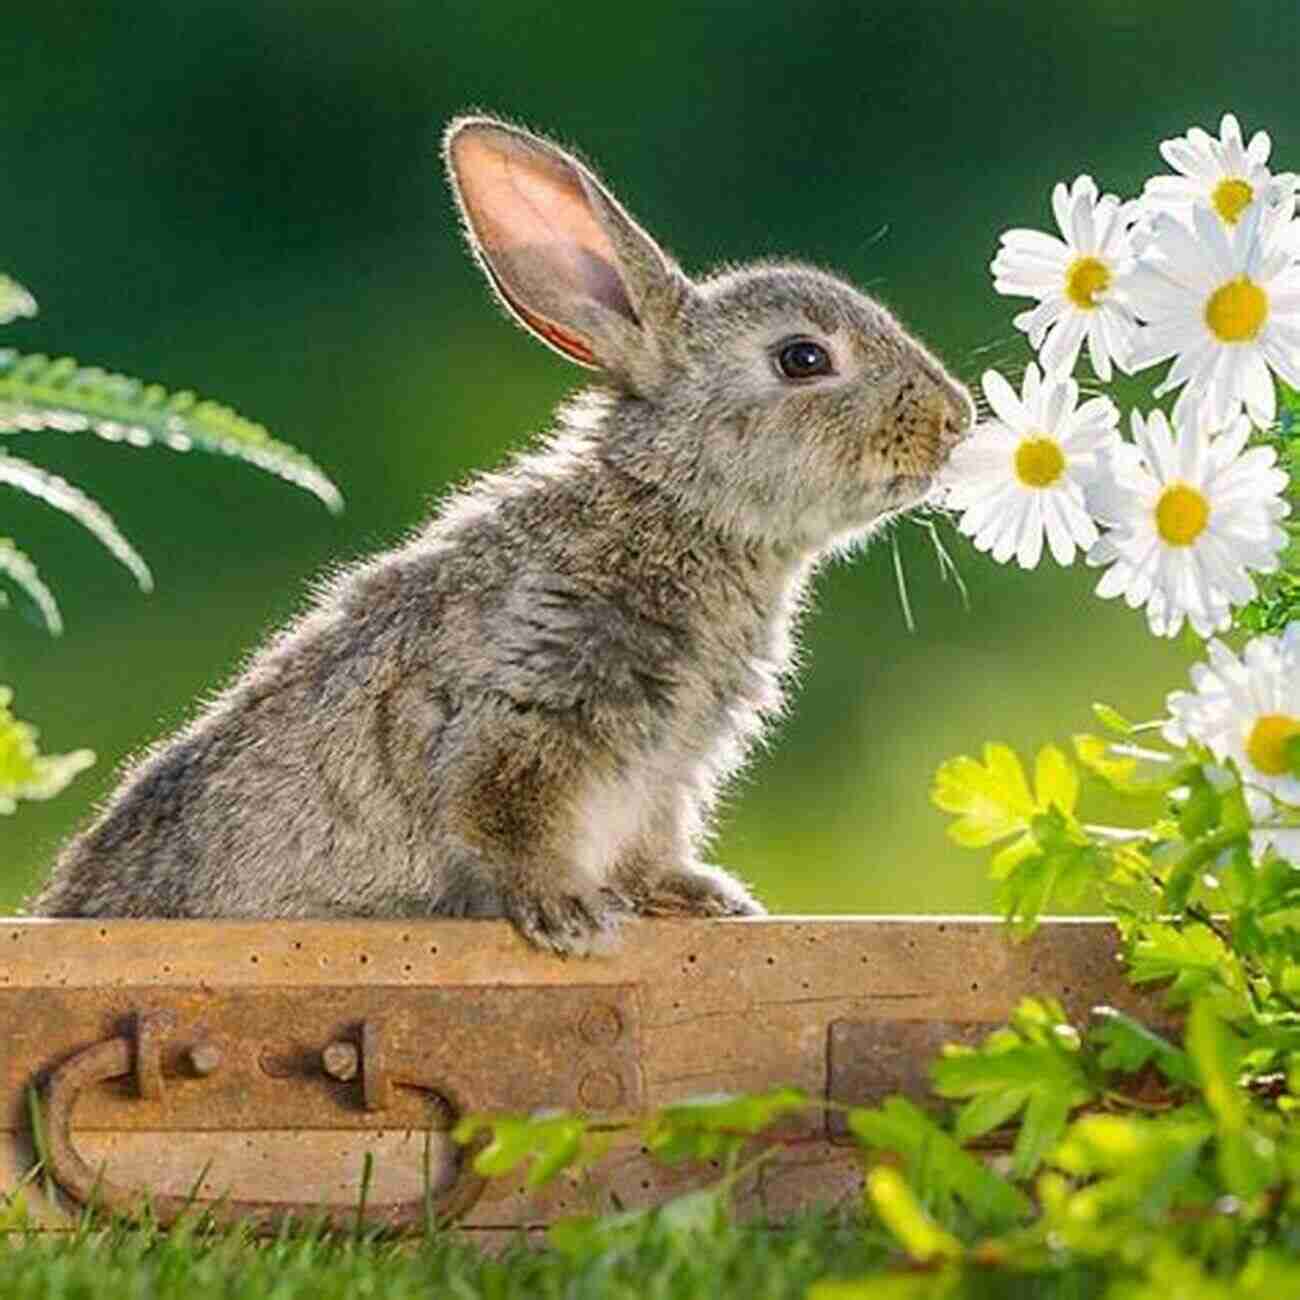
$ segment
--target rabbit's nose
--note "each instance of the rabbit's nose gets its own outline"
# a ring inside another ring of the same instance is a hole
[[[940,392],[941,413],[939,421],[940,441],[945,454],[969,435],[974,421],[975,407],[972,399],[966,388],[945,375],[937,379]]]

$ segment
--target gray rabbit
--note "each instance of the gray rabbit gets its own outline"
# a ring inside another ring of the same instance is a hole
[[[508,123],[473,115],[452,121],[443,141],[447,169],[472,251],[507,311],[551,348],[597,372],[599,383],[563,407],[545,444],[455,494],[403,545],[341,574],[192,724],[138,760],[97,820],[66,847],[31,910],[50,916],[304,917],[507,916],[530,942],[565,954],[601,951],[630,914],[751,915],[763,910],[738,879],[699,860],[719,791],[782,705],[804,589],[819,560],[861,542],[887,518],[919,502],[972,418],[968,394],[883,308],[835,277],[802,264],[762,263],[691,281],[582,163],[560,147]]]

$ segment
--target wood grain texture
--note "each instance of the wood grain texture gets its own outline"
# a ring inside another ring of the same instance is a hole
[[[995,920],[974,917],[802,918],[724,921],[654,920],[628,927],[621,951],[611,957],[566,961],[531,950],[504,922],[487,921],[374,922],[0,921],[0,1003],[25,1021],[0,1039],[0,1190],[13,1188],[31,1162],[25,1091],[110,1023],[71,1025],[79,989],[123,1013],[172,1002],[192,1012],[163,1056],[171,1080],[161,1101],[138,1101],[129,1077],[102,1086],[115,1097],[86,1097],[78,1140],[85,1158],[103,1162],[118,1182],[173,1193],[188,1193],[206,1163],[205,1194],[344,1202],[354,1195],[365,1150],[376,1154],[378,1192],[407,1197],[423,1183],[424,1132],[408,1099],[367,1122],[358,1090],[304,1075],[302,1121],[280,1094],[272,1107],[257,1088],[225,1087],[168,1063],[195,1032],[192,1007],[261,997],[299,1021],[298,1038],[326,1035],[326,1020],[291,1013],[316,988],[324,1004],[409,1011],[422,989],[468,988],[462,1016],[481,1021],[481,1034],[407,1026],[400,1055],[407,1073],[423,1069],[430,1089],[456,1065],[480,1095],[455,1094],[458,1107],[478,1111],[501,1109],[523,1093],[511,1069],[526,1070],[547,1010],[546,987],[574,991],[553,1001],[556,1035],[574,1035],[573,1072],[557,1101],[577,1095],[585,1050],[613,1052],[607,1007],[619,997],[636,999],[637,1032],[619,1043],[617,1068],[637,1072],[631,1092],[651,1108],[693,1095],[794,1085],[817,1097],[858,1087],[917,1086],[924,1077],[911,1044],[930,1044],[943,1030],[999,1023],[1028,992],[1058,997],[1077,1019],[1099,1002],[1149,1012],[1123,978],[1110,925],[1086,920],[1051,921],[1031,940],[1013,945]],[[498,1230],[538,1224],[603,1203],[648,1204],[709,1180],[715,1169],[658,1167],[631,1137],[613,1151],[587,1189],[563,1181],[536,1194],[506,1180],[494,1185],[463,1222],[466,1229]],[[742,1210],[779,1216],[811,1201],[854,1196],[862,1178],[857,1158],[817,1119],[794,1124],[792,1146],[741,1194]],[[244,1040],[225,1048],[274,1063],[275,1020],[248,1013]],[[34,1183],[25,1192],[36,1218],[51,1225],[76,1208],[57,1196],[52,1204]],[[183,1093],[191,1106],[210,1097],[213,1109],[191,1128],[165,1109]],[[530,1007],[526,1026],[487,1012],[496,988],[513,989],[499,1001]],[[445,1137],[436,1133],[430,1149],[436,1178],[445,1177],[451,1158]],[[464,1058],[481,1035],[492,1067],[465,1073]],[[426,998],[446,1021],[449,997]],[[856,1061],[863,1044],[877,1044],[873,1060]]]

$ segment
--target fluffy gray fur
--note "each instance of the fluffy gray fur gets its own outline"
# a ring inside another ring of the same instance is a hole
[[[700,859],[716,798],[781,705],[802,593],[819,558],[849,546],[922,497],[972,416],[968,395],[886,310],[838,278],[799,264],[757,264],[691,282],[575,156],[506,122],[473,116],[452,122],[444,147],[471,248],[507,309],[549,344],[598,369],[600,382],[564,408],[544,445],[451,497],[406,544],[343,573],[192,724],[139,759],[93,824],[66,847],[32,910],[50,916],[507,916],[531,942],[565,953],[600,950],[629,914],[739,915],[763,910],[737,879]],[[779,369],[779,348],[793,337],[825,346],[835,373],[791,381]]]

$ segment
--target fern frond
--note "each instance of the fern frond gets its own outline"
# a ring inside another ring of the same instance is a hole
[[[9,687],[0,686],[0,814],[14,813],[19,799],[38,800],[49,799],[64,789],[77,774],[93,764],[95,756],[91,750],[83,749],[60,755],[42,755],[38,750],[36,728],[15,718],[9,709],[14,694]]]
[[[332,513],[342,509],[342,497],[337,487],[311,459],[291,446],[271,437],[264,427],[215,402],[200,399],[190,392],[169,393],[162,387],[79,364],[71,358],[56,359],[0,349],[0,434],[18,431],[57,430],[72,432],[90,431],[107,440],[141,447],[156,443],[177,451],[196,449],[240,459],[314,493]]]
[[[37,313],[37,305],[33,295],[20,284],[7,275],[0,273],[0,324],[4,324],[20,317],[33,316]]]
[[[0,537],[0,572],[28,595],[40,612],[50,635],[59,637],[64,629],[60,609],[52,592],[41,577],[34,563],[11,539]]]
[[[109,514],[92,498],[60,477],[26,461],[0,453],[0,483],[7,483],[67,514],[85,527],[133,574],[142,590],[151,591],[153,586],[152,575],[146,563],[121,532]]]

